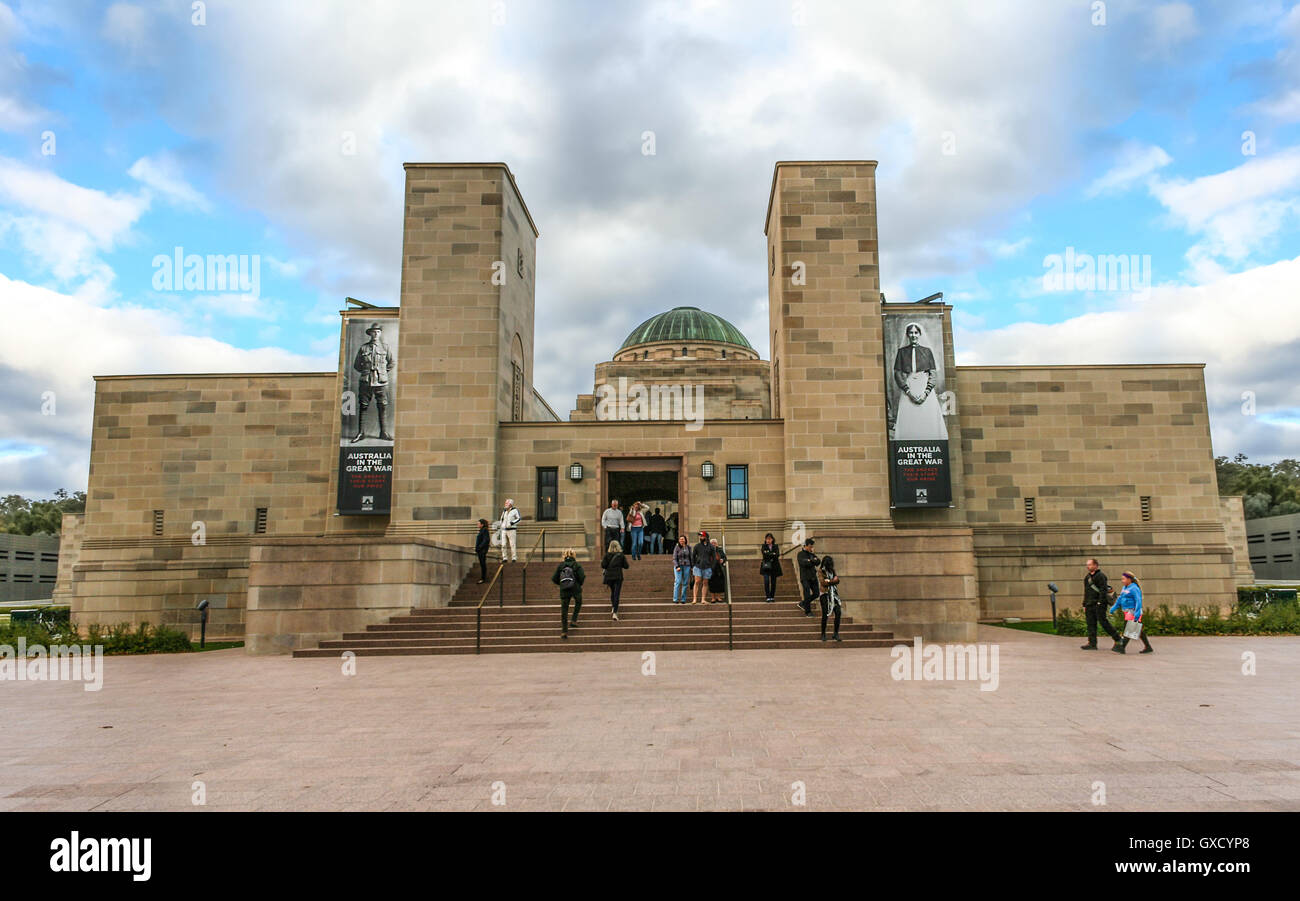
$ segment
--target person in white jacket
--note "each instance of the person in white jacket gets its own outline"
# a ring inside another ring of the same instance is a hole
[[[517,526],[522,517],[520,513],[514,506],[512,499],[505,499],[504,508],[498,523],[498,541],[502,551],[502,563],[506,558],[506,549],[508,544],[511,562],[517,562],[517,553],[516,542]]]

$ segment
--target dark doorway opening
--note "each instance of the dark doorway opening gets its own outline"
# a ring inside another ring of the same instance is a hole
[[[670,553],[672,544],[676,539],[678,522],[685,518],[681,462],[680,458],[654,459],[633,459],[624,458],[604,460],[604,492],[602,508],[608,507],[610,500],[618,500],[620,509],[626,517],[634,502],[639,501],[646,507],[647,522],[656,509],[665,520],[668,531],[664,544],[664,553]],[[649,552],[649,529],[642,554]]]

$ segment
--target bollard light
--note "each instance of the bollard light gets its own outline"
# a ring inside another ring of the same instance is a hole
[[[1056,631],[1057,627],[1056,595],[1059,590],[1058,586],[1053,582],[1048,582],[1048,588],[1051,594],[1052,623],[1054,632]]]
[[[208,621],[209,612],[209,601],[205,599],[199,603],[197,608],[201,614],[201,635],[200,648],[205,647],[206,633],[206,625]]]

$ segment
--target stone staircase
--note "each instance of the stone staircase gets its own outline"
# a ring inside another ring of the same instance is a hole
[[[547,561],[506,565],[504,593],[494,587],[481,612],[481,653],[572,651],[728,650],[728,605],[675,605],[671,603],[673,574],[670,556],[643,556],[639,562],[630,559],[620,600],[619,621],[614,621],[598,561],[581,560],[586,576],[582,614],[567,640],[560,637],[558,590],[550,580],[559,562],[550,553]],[[757,558],[731,558],[733,648],[737,650],[765,648],[889,647],[896,643],[892,634],[843,617],[840,642],[821,642],[819,606],[814,604],[815,615],[807,618],[796,605],[799,598],[794,561],[786,559],[775,603],[765,603]],[[295,650],[294,657],[337,657],[346,650],[361,656],[472,654],[476,649],[477,607],[486,586],[477,584],[477,565],[446,608],[419,608],[361,632],[345,633],[341,639],[324,641],[316,648]]]

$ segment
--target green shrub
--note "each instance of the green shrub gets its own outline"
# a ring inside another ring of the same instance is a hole
[[[40,644],[45,646],[76,643],[103,646],[105,654],[136,654],[190,652],[194,647],[187,634],[171,628],[141,623],[133,628],[129,623],[119,623],[106,629],[98,624],[89,625],[83,635],[74,625],[52,627],[49,631],[35,624],[0,626],[0,644],[15,645],[20,637],[25,637],[28,645]]]
[[[1257,612],[1241,604],[1225,617],[1217,606],[1201,607],[1181,604],[1175,611],[1165,604],[1144,610],[1143,626],[1151,636],[1170,635],[1245,635],[1300,634],[1300,604],[1287,601],[1271,601],[1261,606]],[[1086,636],[1086,619],[1067,608],[1058,612],[1056,635]],[[1110,616],[1113,625],[1122,632],[1125,622],[1120,614]]]

